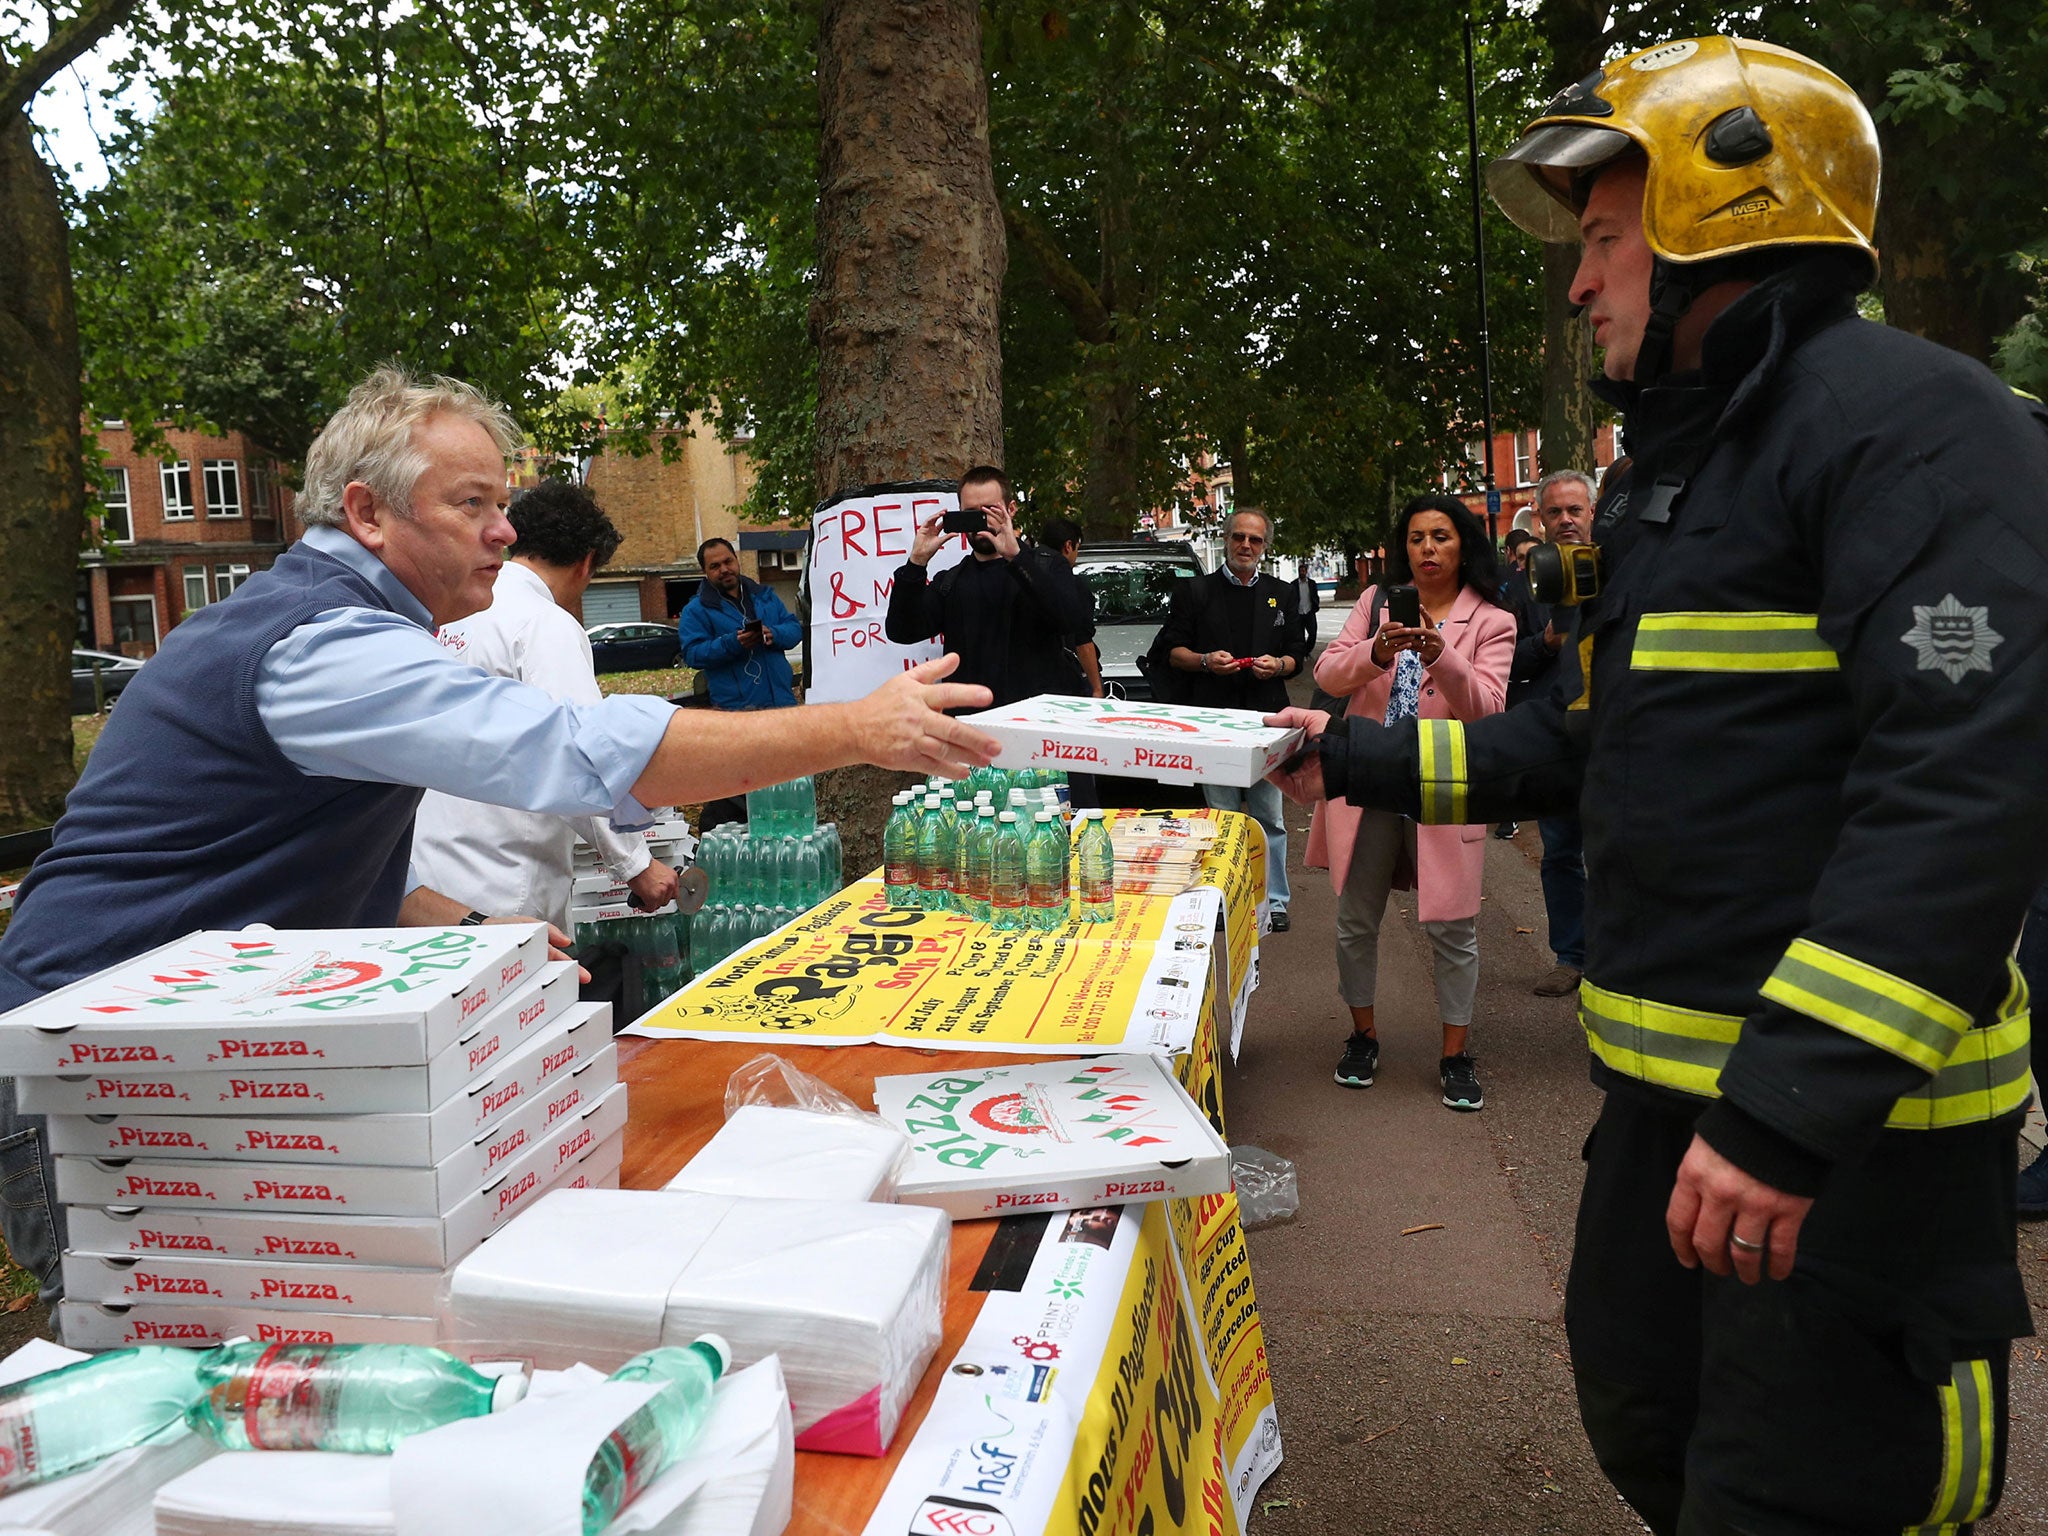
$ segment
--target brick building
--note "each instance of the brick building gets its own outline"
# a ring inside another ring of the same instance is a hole
[[[738,510],[754,483],[755,471],[744,443],[724,444],[701,417],[691,417],[692,435],[672,462],[658,450],[642,456],[601,451],[587,462],[586,484],[625,538],[618,552],[584,594],[584,623],[640,619],[670,621],[692,597],[702,577],[695,551],[704,540],[721,536],[735,543],[743,573],[775,587],[792,609],[807,536],[807,518],[763,527],[741,524]]]
[[[1496,431],[1493,438],[1493,473],[1502,501],[1498,533],[1503,538],[1513,527],[1532,527],[1536,486],[1545,474],[1569,467],[1592,471],[1596,479],[1615,460],[1616,428],[1611,422],[1597,428],[1593,465],[1548,464],[1542,459],[1540,430]],[[1446,470],[1441,478],[1442,489],[1458,494],[1484,522],[1487,513],[1482,440],[1475,439],[1465,444],[1465,455],[1470,467],[1462,476],[1455,470]]]
[[[169,452],[163,459],[138,455],[130,428],[110,421],[96,431],[106,461],[101,475],[105,508],[93,532],[100,537],[82,553],[77,581],[77,643],[88,647],[138,657],[150,656],[169,629],[189,611],[229,595],[251,572],[269,567],[296,531],[288,524],[291,500],[274,459],[240,432],[220,437],[166,428]]]

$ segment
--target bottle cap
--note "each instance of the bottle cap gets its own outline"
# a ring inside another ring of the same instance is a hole
[[[987,803],[992,801],[993,797],[993,792],[988,789],[982,789],[975,792],[975,799],[977,803]]]
[[[527,1394],[530,1378],[522,1371],[514,1370],[496,1378],[492,1388],[491,1413],[501,1412],[523,1400]]]
[[[1009,792],[1009,802],[1012,806],[1024,803],[1026,796],[1026,791],[1022,788],[1012,788]]]
[[[1048,810],[1040,810],[1035,815],[1035,821],[1039,823],[1045,823],[1049,824],[1054,817],[1054,813]]]
[[[984,802],[978,808],[978,815],[982,817],[993,817],[995,814],[994,807],[990,804]]]
[[[689,1347],[698,1351],[707,1358],[707,1363],[713,1364],[713,1377],[723,1377],[730,1368],[732,1357],[731,1347],[723,1337],[717,1334],[706,1333],[693,1340]]]
[[[934,810],[938,808],[940,804],[940,797],[935,794],[927,794],[924,800],[924,807],[928,810]]]
[[[1005,810],[999,814],[998,820],[1006,823],[1015,824],[1017,820],[1015,811]]]

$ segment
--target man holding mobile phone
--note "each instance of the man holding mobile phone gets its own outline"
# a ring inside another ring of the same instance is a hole
[[[712,707],[723,710],[754,710],[795,704],[794,677],[785,653],[801,639],[801,627],[771,587],[743,576],[733,544],[722,538],[708,539],[699,547],[698,558],[705,575],[702,584],[678,617],[678,635],[684,662],[706,676]]]
[[[1084,695],[1088,690],[1067,637],[1092,630],[1092,612],[1084,589],[1066,561],[1056,552],[1021,542],[1015,529],[1016,505],[1007,475],[993,466],[974,466],[961,477],[958,511],[931,517],[917,528],[908,560],[895,573],[885,625],[888,639],[906,645],[943,635],[947,649],[961,656],[959,676],[990,688],[997,706],[1041,694]],[[931,578],[926,567],[951,538],[968,537],[972,557]],[[979,517],[971,533],[964,525]]]

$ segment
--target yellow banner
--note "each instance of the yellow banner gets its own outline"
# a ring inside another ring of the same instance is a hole
[[[1178,1202],[1170,1220],[1166,1204],[1147,1205],[1111,1328],[1078,1424],[1062,1487],[1044,1529],[1048,1536],[1163,1536],[1176,1532],[1236,1536],[1244,1527],[1251,1496],[1278,1462],[1280,1449],[1263,1342],[1234,1195],[1203,1202]]]
[[[1243,992],[1257,938],[1257,908],[1264,882],[1263,835],[1246,815],[1203,810],[1184,814],[1217,822],[1219,832],[1201,867],[1202,885],[1173,897],[1121,894],[1109,923],[1069,923],[1051,932],[1006,932],[955,913],[890,908],[878,876],[856,882],[774,933],[741,948],[628,1028],[629,1034],[718,1040],[767,1036],[820,1044],[882,1043],[1012,1052],[1186,1051],[1206,1010],[1226,1024]],[[1218,908],[1223,912],[1220,989],[1215,964]]]

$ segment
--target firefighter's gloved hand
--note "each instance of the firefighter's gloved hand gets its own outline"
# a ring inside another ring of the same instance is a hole
[[[1331,716],[1325,711],[1291,707],[1264,718],[1263,723],[1270,727],[1305,730],[1308,738],[1302,749],[1281,764],[1268,778],[1287,798],[1305,806],[1311,806],[1325,798],[1321,743],[1329,728]]]
[[[1734,1275],[1746,1284],[1756,1284],[1766,1269],[1772,1279],[1782,1281],[1792,1273],[1800,1228],[1814,1200],[1777,1189],[1741,1169],[1696,1135],[1680,1167],[1667,1212],[1667,1228],[1675,1256],[1687,1269],[1703,1266],[1718,1276]]]

